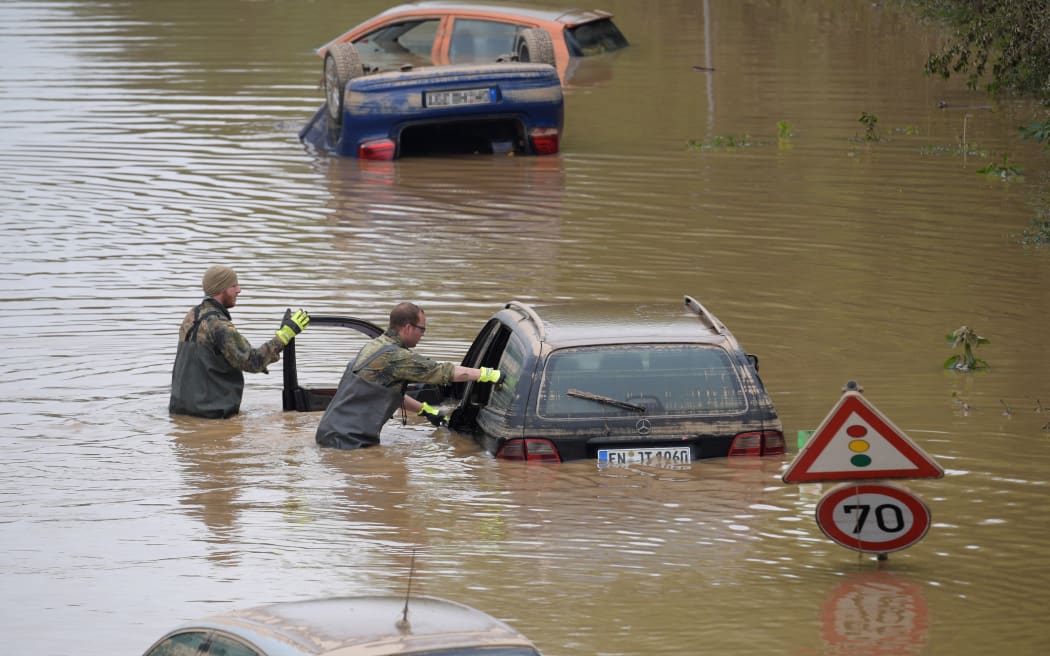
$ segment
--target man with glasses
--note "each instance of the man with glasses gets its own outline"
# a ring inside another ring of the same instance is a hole
[[[405,394],[407,384],[413,382],[447,385],[456,382],[475,381],[499,384],[503,379],[500,370],[483,367],[478,369],[461,366],[450,362],[439,362],[410,351],[419,343],[426,331],[426,314],[414,303],[401,302],[391,310],[388,328],[383,334],[366,344],[347,367],[331,402],[322,416],[316,432],[316,442],[323,447],[350,449],[378,445],[381,428],[401,406],[405,415],[410,412],[425,417],[436,426],[446,424],[448,419],[432,407]]]

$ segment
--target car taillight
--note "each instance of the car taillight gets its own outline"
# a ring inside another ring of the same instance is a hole
[[[554,154],[558,152],[559,148],[559,130],[556,128],[532,128],[529,133],[529,137],[531,141],[534,151],[537,155]]]
[[[366,160],[393,160],[396,148],[396,144],[392,140],[386,139],[381,139],[360,143],[358,149],[358,158]]]
[[[522,439],[518,438],[506,441],[500,448],[496,454],[496,458],[533,462],[548,462],[559,463],[561,459],[557,449],[550,440],[535,438],[528,438]]]
[[[737,434],[732,443],[728,454],[730,457],[741,456],[783,455],[785,451],[785,441],[782,431],[755,431]]]

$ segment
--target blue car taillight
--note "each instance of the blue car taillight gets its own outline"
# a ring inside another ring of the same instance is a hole
[[[782,432],[764,430],[741,433],[735,436],[729,450],[728,456],[750,456],[783,455],[785,451],[785,440]]]
[[[534,462],[547,462],[560,463],[561,459],[557,449],[553,443],[549,440],[537,438],[517,438],[509,440],[502,444],[496,454],[497,458],[512,460]]]
[[[393,160],[396,149],[396,145],[391,139],[379,139],[370,141],[362,142],[358,147],[358,158],[368,160]]]

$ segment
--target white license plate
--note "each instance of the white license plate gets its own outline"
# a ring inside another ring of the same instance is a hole
[[[426,107],[444,107],[494,103],[494,90],[486,88],[433,91],[425,92]]]
[[[626,465],[635,464],[663,466],[689,464],[691,460],[691,449],[687,446],[679,446],[675,447],[636,448],[622,449],[604,449],[597,452],[598,465]]]

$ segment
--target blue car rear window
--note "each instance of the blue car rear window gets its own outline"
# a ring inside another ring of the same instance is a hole
[[[541,416],[549,418],[574,418],[639,415],[641,411],[633,406],[644,408],[646,416],[738,414],[747,411],[748,403],[741,379],[729,354],[718,346],[696,345],[574,349],[559,350],[549,357],[541,389],[538,411]]]

